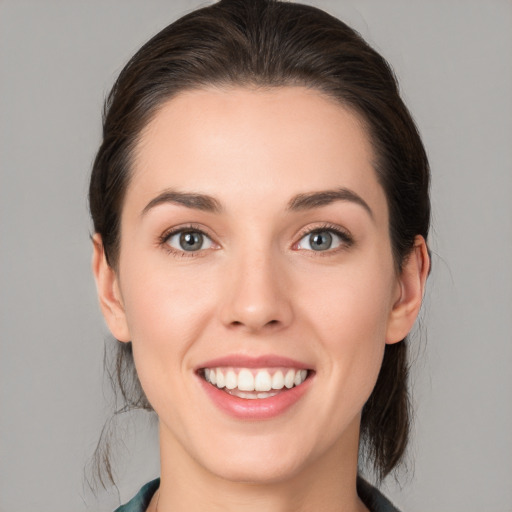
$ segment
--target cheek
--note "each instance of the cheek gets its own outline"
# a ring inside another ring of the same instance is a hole
[[[182,340],[188,331],[192,331],[200,326],[202,315],[212,302],[212,291],[215,286],[214,278],[215,272],[205,272],[196,266],[180,266],[163,258],[145,258],[145,265],[138,265],[136,257],[125,261],[121,278],[123,300],[130,331],[135,342],[140,339],[147,343],[155,342],[162,337],[167,338],[167,343]],[[176,334],[168,338],[172,331]]]
[[[212,315],[212,290],[213,284],[196,273],[170,271],[168,266],[160,266],[157,263],[140,268],[125,266],[127,279],[123,283],[122,290],[127,320],[132,342],[134,362],[141,385],[149,401],[159,416],[165,418],[166,423],[175,425],[178,430],[182,424],[182,412],[187,406],[184,397],[188,395],[186,387],[189,383],[189,376],[193,365],[190,358],[191,348],[208,328]],[[186,428],[182,427],[183,435],[186,435]]]
[[[190,347],[206,328],[211,318],[212,311],[214,283],[199,274],[186,271],[171,271],[168,265],[160,265],[156,263],[139,268],[126,262],[125,273],[126,279],[122,281],[122,293],[126,316],[134,351],[134,356],[141,382],[145,380],[149,382],[155,380],[155,375],[167,374],[170,378],[187,369],[187,354]]]
[[[350,271],[343,271],[312,275],[315,286],[304,286],[303,291],[297,291],[297,297],[303,297],[301,306],[302,316],[309,319],[308,324],[314,331],[314,336],[320,341],[321,349],[325,355],[322,359],[324,365],[321,369],[335,385],[342,389],[343,400],[353,400],[354,411],[363,405],[373,389],[381,366],[385,346],[387,327],[392,305],[393,296],[394,276],[392,263],[375,261],[372,265],[362,263],[358,266],[351,266]]]
[[[301,290],[297,290],[296,295],[302,298],[302,307],[322,330],[327,334],[329,339],[346,338],[353,339],[359,343],[365,340],[384,341],[387,324],[391,310],[394,284],[394,275],[391,263],[377,261],[370,265],[362,261],[357,265],[353,265],[325,272],[309,273],[309,281],[301,283]]]

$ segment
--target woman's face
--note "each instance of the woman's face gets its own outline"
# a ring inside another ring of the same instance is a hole
[[[345,459],[355,465],[361,410],[376,382],[386,344],[400,340],[412,326],[399,315],[404,287],[402,276],[396,274],[390,245],[388,210],[385,195],[375,176],[371,143],[358,117],[319,93],[298,86],[260,90],[241,88],[196,90],[183,93],[166,103],[145,129],[138,144],[122,213],[120,256],[116,274],[112,273],[111,314],[105,313],[113,334],[122,341],[131,340],[139,379],[160,420],[162,449],[178,467],[203,469],[229,480],[258,482],[277,481]]]

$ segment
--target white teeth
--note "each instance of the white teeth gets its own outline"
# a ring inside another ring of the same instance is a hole
[[[254,383],[254,388],[256,391],[263,392],[270,391],[272,388],[272,380],[270,375],[268,371],[264,370],[261,370],[257,372]]]
[[[231,394],[240,398],[251,399],[257,399],[258,397],[257,395],[249,392],[246,392],[233,390],[230,394]]]
[[[279,370],[273,375],[272,380],[272,389],[279,390],[283,388],[284,386],[284,377],[282,371]]]
[[[238,386],[237,377],[234,371],[230,369],[227,373],[225,381],[225,385],[227,389],[231,390],[237,387]]]
[[[268,398],[276,395],[278,393],[266,392],[260,392],[258,393],[257,394],[257,398],[264,399],[264,398]]]
[[[235,386],[241,391],[254,391],[255,387],[255,380],[251,372],[247,369],[242,369],[238,375],[238,386]]]
[[[215,385],[220,389],[224,388],[225,386],[225,378],[223,372],[219,369],[217,369],[215,373],[216,375],[215,380],[216,378],[216,383]],[[214,371],[213,369],[210,373],[210,376]],[[212,384],[214,384],[213,381]]]
[[[272,369],[251,369],[245,368],[237,369],[220,367],[218,368],[204,368],[204,378],[213,385],[220,389],[225,387],[230,393],[243,398],[267,398],[276,394],[273,390],[279,391],[286,387],[288,390],[295,386],[302,384],[307,377],[308,371],[304,369],[298,370],[297,369],[277,370],[272,376]]]
[[[295,379],[295,371],[293,370],[288,370],[284,379],[284,383],[286,387],[290,389],[291,388],[293,387]]]

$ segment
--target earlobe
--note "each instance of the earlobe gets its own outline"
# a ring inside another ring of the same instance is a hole
[[[118,340],[124,342],[130,341],[130,336],[118,281],[118,277],[115,271],[108,263],[105,256],[102,240],[100,235],[97,233],[92,238],[93,246],[92,268],[96,283],[97,291],[101,309],[106,322],[113,336]]]
[[[386,340],[386,344],[392,344],[400,341],[405,338],[412,328],[420,310],[430,266],[430,260],[427,247],[425,240],[422,236],[417,235],[411,252],[403,264],[398,283],[399,289],[399,295],[391,310],[388,325]]]

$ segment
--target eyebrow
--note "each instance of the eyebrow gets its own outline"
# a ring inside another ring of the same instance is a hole
[[[173,190],[165,190],[147,204],[143,210],[141,215],[145,215],[151,209],[159,205],[169,203],[179,204],[188,208],[214,213],[218,213],[222,211],[222,205],[214,198],[205,194],[195,193],[180,192]]]
[[[329,190],[300,194],[291,199],[288,205],[288,209],[294,211],[299,211],[312,209],[325,206],[337,201],[346,201],[354,203],[361,206],[365,209],[372,219],[374,219],[374,214],[367,202],[363,200],[361,196],[349,189],[345,188],[340,188],[333,190]]]
[[[373,220],[374,218],[373,212],[367,203],[358,194],[351,190],[346,188],[341,188],[334,190],[329,190],[299,194],[293,197],[288,204],[288,210],[295,211],[301,211],[323,207],[338,201],[347,201],[360,205],[365,209]],[[216,213],[220,213],[223,209],[219,201],[213,197],[205,194],[188,192],[180,192],[168,189],[163,192],[149,202],[143,210],[141,215],[145,215],[148,211],[157,206],[162,204],[171,203],[181,205],[191,209],[195,209],[207,212]]]

